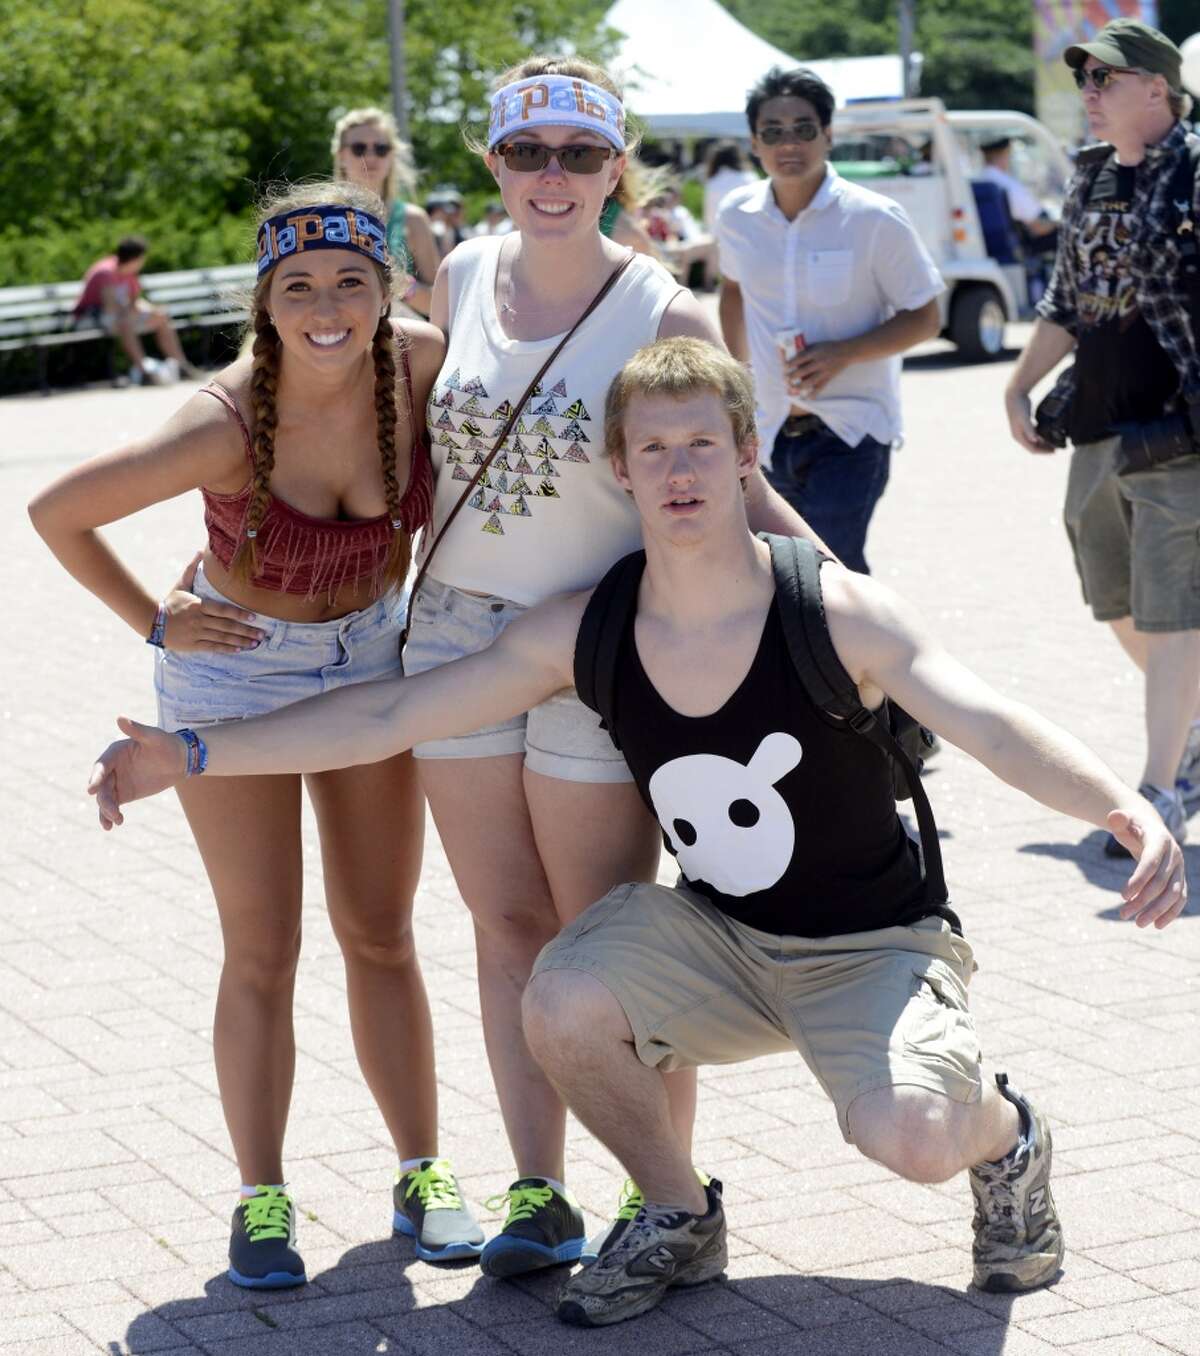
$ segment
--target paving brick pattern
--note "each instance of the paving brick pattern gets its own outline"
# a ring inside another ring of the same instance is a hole
[[[168,798],[135,807],[121,833],[101,835],[81,791],[90,757],[108,739],[116,712],[151,718],[150,652],[60,573],[29,528],[21,507],[37,486],[81,458],[151,428],[181,401],[180,390],[94,391],[0,401],[1,576],[11,632],[0,718],[0,1355],[347,1356],[383,1352],[510,1356],[644,1349],[666,1356],[705,1352],[997,1356],[1200,1354],[1200,926],[1193,912],[1165,934],[1138,932],[1115,917],[1121,872],[1100,855],[1101,835],[1041,809],[947,748],[927,780],[945,837],[948,876],[981,965],[971,991],[987,1054],[1043,1105],[1056,1133],[1056,1190],[1070,1253],[1056,1287],[1015,1301],[969,1290],[970,1207],[965,1181],[927,1188],[902,1183],[843,1144],[819,1089],[793,1057],[707,1071],[702,1078],[697,1161],[726,1181],[732,1256],[726,1283],[671,1297],[650,1317],[600,1336],[564,1329],[551,1315],[557,1277],[502,1284],[415,1261],[410,1243],[389,1238],[392,1152],[352,1057],[338,953],[324,914],[314,837],[309,824],[304,947],[296,1008],[299,1054],[288,1158],[311,1282],[302,1293],[255,1295],[233,1288],[222,1273],[235,1182],[208,1049],[220,940],[204,876],[176,804]],[[905,368],[909,438],[878,516],[870,553],[878,573],[919,603],[952,649],[1000,687],[1060,719],[1133,779],[1142,753],[1138,682],[1111,639],[1082,609],[1058,518],[1067,463],[1025,455],[1006,439],[999,399],[1008,364],[963,369],[934,345]],[[504,1188],[511,1172],[478,1027],[470,926],[431,830],[416,922],[439,1038],[444,1142],[474,1203]],[[110,529],[119,551],[157,589],[200,542],[199,498],[192,495]],[[613,1206],[622,1175],[608,1154],[573,1125],[569,1173],[593,1225]],[[1190,849],[1193,892],[1200,892],[1200,849]]]

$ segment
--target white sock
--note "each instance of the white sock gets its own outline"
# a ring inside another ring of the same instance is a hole
[[[259,1185],[241,1184],[240,1193],[242,1199],[251,1198],[258,1194]],[[278,1184],[261,1184],[270,1186],[276,1190],[282,1190],[286,1184],[282,1183]]]
[[[407,1159],[400,1161],[398,1170],[401,1176],[411,1171],[417,1171],[423,1169],[425,1164],[436,1159],[436,1155],[431,1154]]]

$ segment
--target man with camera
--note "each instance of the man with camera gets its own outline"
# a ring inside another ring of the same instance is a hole
[[[1140,792],[1154,804],[1177,839],[1183,841],[1189,807],[1200,802],[1200,247],[1200,143],[1181,123],[1191,104],[1181,85],[1181,53],[1165,35],[1135,20],[1115,19],[1090,42],[1066,48],[1064,59],[1073,72],[1097,145],[1083,149],[1064,209],[1055,268],[1030,341],[1007,386],[1006,407],[1013,438],[1036,454],[1074,443],[1064,515],[1085,599],[1097,620],[1109,622],[1126,652],[1145,674],[1147,758]],[[1029,392],[1073,349],[1075,362],[1033,414]],[[1105,853],[1124,857],[1125,849],[1110,836]]]

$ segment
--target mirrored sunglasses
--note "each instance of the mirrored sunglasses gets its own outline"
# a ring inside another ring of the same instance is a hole
[[[817,124],[810,122],[803,122],[790,129],[774,125],[764,128],[756,134],[759,141],[764,145],[773,146],[789,142],[813,142],[821,131]]]
[[[555,148],[536,143],[512,142],[497,146],[496,153],[502,157],[510,170],[520,173],[541,172],[554,159],[565,173],[572,174],[594,175],[601,171],[606,161],[617,154],[612,148],[596,145],[571,145]]]

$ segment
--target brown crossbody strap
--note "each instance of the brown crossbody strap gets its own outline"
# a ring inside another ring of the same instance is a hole
[[[537,386],[573,336],[609,293],[634,257],[634,251],[630,250],[628,255],[613,271],[531,380],[520,400],[513,407],[497,439],[467,485],[425,554],[412,588],[399,643],[402,651],[409,632],[412,604],[420,588],[437,547],[509,435]]]

